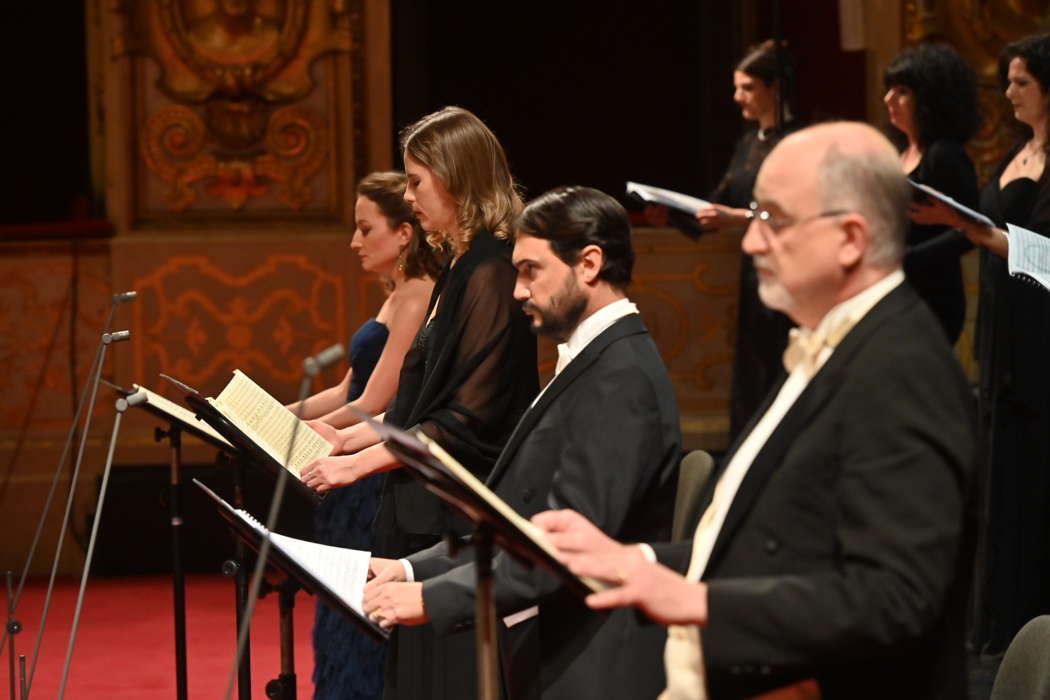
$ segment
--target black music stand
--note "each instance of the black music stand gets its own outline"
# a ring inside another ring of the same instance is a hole
[[[240,454],[251,464],[260,468],[275,477],[286,469],[282,465],[253,440],[245,434],[210,403],[198,394],[190,393],[185,397],[186,402],[196,413],[198,417],[207,423],[238,449]],[[295,477],[288,482],[293,484],[292,490],[313,505],[318,505],[324,497],[315,492]]]
[[[171,448],[169,491],[169,514],[171,523],[172,547],[174,615],[176,659],[176,687],[178,700],[188,700],[186,634],[185,591],[185,571],[182,556],[182,531],[183,525],[181,473],[182,469],[181,442],[184,432],[219,450],[220,458],[238,458],[239,450],[184,408],[145,387],[135,384],[130,391],[111,384],[112,388],[119,393],[128,396],[144,393],[147,400],[136,404],[167,424],[169,429],[155,428],[154,435],[156,443],[167,439]],[[245,579],[236,586],[237,618],[244,608],[247,583]],[[239,578],[244,579],[243,568],[238,563],[244,560],[244,551],[237,547],[233,562],[228,562],[223,568],[232,567],[233,572],[241,571]],[[250,692],[250,662],[246,656],[239,674],[244,686]],[[241,492],[236,463],[234,467],[235,503],[241,505]],[[175,382],[180,388],[193,390],[180,382]],[[251,697],[241,693],[243,700]]]
[[[300,588],[316,596],[334,610],[342,614],[361,631],[375,641],[382,642],[388,639],[390,632],[355,610],[339,593],[312,574],[283,550],[279,544],[271,540],[268,563],[295,581]],[[220,515],[228,522],[234,535],[252,549],[258,551],[266,535],[248,523],[237,510],[197,479],[192,481],[214,502]]]
[[[403,462],[411,474],[422,481],[427,489],[455,507],[473,523],[475,532],[468,543],[475,548],[476,579],[475,598],[475,626],[479,697],[485,700],[498,700],[500,693],[492,567],[495,543],[525,564],[542,566],[556,575],[569,590],[582,597],[606,589],[606,584],[593,579],[575,576],[556,556],[556,552],[542,537],[535,528],[419,430],[414,434],[362,416],[375,429],[390,451]]]

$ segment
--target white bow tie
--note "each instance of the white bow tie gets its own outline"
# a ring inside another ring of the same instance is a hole
[[[782,359],[785,368],[789,374],[802,365],[811,376],[815,371],[818,359],[824,348],[834,349],[856,324],[855,318],[847,317],[826,332],[818,335],[815,331],[799,328],[794,328],[789,331],[789,340]]]

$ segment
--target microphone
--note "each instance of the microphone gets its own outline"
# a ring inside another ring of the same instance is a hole
[[[133,290],[115,294],[112,297],[112,304],[118,304],[135,300],[137,296],[137,292]]]
[[[314,356],[305,358],[303,362],[303,367],[304,371],[308,376],[313,377],[317,375],[322,369],[336,362],[341,359],[344,353],[343,344],[337,343],[321,351]]]
[[[112,343],[125,341],[130,339],[130,330],[124,330],[116,332],[103,334],[102,339],[103,344],[108,345]]]

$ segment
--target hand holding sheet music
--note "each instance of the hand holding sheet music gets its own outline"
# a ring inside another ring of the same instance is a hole
[[[627,194],[635,197],[645,203],[668,206],[694,216],[702,209],[710,207],[711,203],[705,200],[665,189],[628,181],[626,187]]]
[[[909,183],[913,189],[913,203],[911,209],[911,219],[917,223],[933,225],[937,224],[963,228],[968,224],[975,224],[995,228],[994,222],[985,215],[962,204],[950,197],[929,186],[909,179]]]
[[[1008,256],[1007,260],[1009,273],[1013,276],[1041,286],[1046,290],[1050,290],[1050,239],[1027,229],[1011,224],[1007,224],[1009,237]]]

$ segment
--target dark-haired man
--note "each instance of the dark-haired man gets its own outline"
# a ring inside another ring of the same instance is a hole
[[[556,374],[521,420],[493,470],[488,484],[517,511],[529,517],[553,504],[580,510],[611,535],[629,540],[646,540],[669,531],[680,436],[673,388],[657,349],[626,293],[634,261],[629,221],[623,208],[612,198],[588,187],[554,189],[531,202],[521,216],[512,259],[519,273],[515,292],[536,331],[560,341]],[[662,630],[640,625],[633,612],[593,613],[545,571],[529,569],[500,552],[494,563],[495,590],[508,695],[514,698],[563,698],[567,700],[652,697],[664,685],[660,659]],[[452,631],[473,623],[475,570],[469,558],[455,559],[443,544],[409,557],[406,563],[376,561],[372,569],[381,571],[366,589],[365,610],[383,625],[430,623],[439,631]]]

